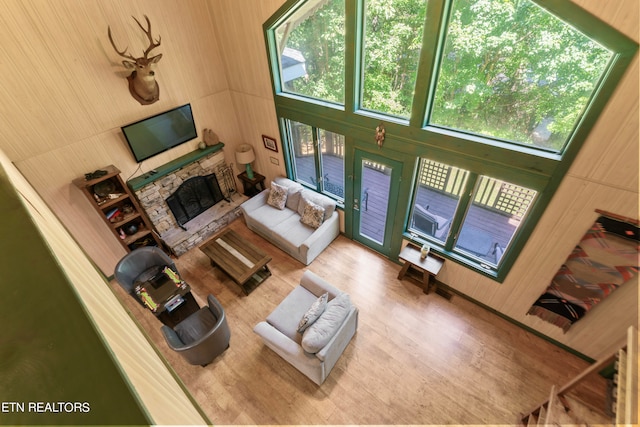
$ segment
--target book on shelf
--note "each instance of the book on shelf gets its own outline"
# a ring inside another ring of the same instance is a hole
[[[109,219],[110,219],[117,215],[120,211],[117,207],[110,210],[105,214],[108,220]]]

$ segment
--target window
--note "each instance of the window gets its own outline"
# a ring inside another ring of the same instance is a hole
[[[449,250],[474,262],[487,269],[496,269],[533,202],[537,193],[533,190],[486,176],[472,174],[464,170],[423,158],[420,162],[408,230],[417,236],[444,250]],[[463,196],[467,188],[474,188],[467,200]],[[461,202],[467,204],[466,212],[460,209]],[[458,217],[462,219],[461,225],[456,227]]]
[[[284,91],[340,104],[344,104],[344,0],[312,0],[305,3],[275,29],[276,42],[279,59],[280,82]]]
[[[476,0],[454,0],[451,12],[438,77],[430,124],[557,152],[562,152],[594,92],[612,57],[613,53],[530,1]]]
[[[316,187],[318,174],[316,165],[315,156],[316,151],[315,146],[316,142],[313,136],[314,131],[312,127],[299,122],[289,121],[290,143],[290,148],[294,166],[295,175],[295,179],[304,183],[310,186]]]
[[[364,71],[361,108],[407,119],[410,115],[421,48],[426,11],[426,0],[367,0],[365,4],[365,31],[363,55]]]
[[[322,172],[318,178],[320,185],[319,191],[323,191],[337,199],[343,201],[344,199],[344,154],[345,140],[343,135],[319,129],[319,141],[320,149],[318,153]]]
[[[485,176],[479,176],[476,183],[469,207],[464,217],[460,231],[455,240],[454,250],[462,252],[492,267],[498,267],[504,253],[508,248],[512,240],[533,203],[537,193],[533,190]]]
[[[421,159],[415,188],[414,201],[409,230],[442,245],[447,241],[452,222],[458,209],[459,203],[469,175],[468,171],[453,167],[449,165],[432,161],[427,159]]]
[[[440,254],[498,280],[504,279],[528,238],[638,50],[637,44],[570,1],[548,0],[287,0],[264,25],[274,87],[274,104],[280,125],[288,176],[345,204],[345,228],[354,226],[349,221],[354,202],[344,196],[352,190],[345,174],[355,170],[355,149],[374,152],[417,167],[416,179],[402,179],[389,207],[403,213],[405,220],[390,225],[398,249],[405,237],[428,241]],[[381,149],[375,145],[374,130],[381,121],[386,127],[386,142]]]
[[[290,143],[289,147],[294,179],[334,198],[339,201],[344,201],[344,153],[345,141],[343,135],[316,128],[305,124],[293,121],[287,121]]]

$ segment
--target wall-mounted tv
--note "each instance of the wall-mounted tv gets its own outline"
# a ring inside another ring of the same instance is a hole
[[[122,131],[137,162],[141,162],[144,160],[184,143],[197,137],[197,133],[190,104],[187,104],[153,116],[121,127]]]

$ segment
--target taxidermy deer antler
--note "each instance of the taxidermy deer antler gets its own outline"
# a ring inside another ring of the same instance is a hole
[[[146,30],[134,16],[133,18],[146,35],[149,41],[149,45],[141,57],[136,58],[132,55],[127,53],[128,46],[122,52],[115,46],[109,25],[108,30],[108,37],[115,51],[122,57],[127,59],[122,62],[125,68],[133,70],[127,78],[131,95],[139,102],[144,105],[152,104],[159,99],[159,86],[155,79],[155,66],[162,57],[162,53],[150,58],[148,56],[151,51],[160,45],[161,41],[160,37],[154,42],[151,31],[151,24],[148,17],[144,15],[147,25]]]

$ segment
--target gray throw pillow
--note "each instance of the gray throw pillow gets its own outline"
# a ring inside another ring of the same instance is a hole
[[[328,299],[328,293],[324,293],[315,301],[309,309],[302,317],[298,325],[297,332],[302,333],[317,320],[326,308]]]
[[[297,208],[299,204],[301,196],[301,191],[302,190],[289,188],[286,202],[285,206],[290,209],[297,211]]]
[[[328,303],[326,309],[316,321],[309,327],[305,331],[302,338],[301,345],[306,352],[311,353],[316,353],[326,346],[336,333],[343,323],[351,308],[350,298],[348,294],[342,293]]]

